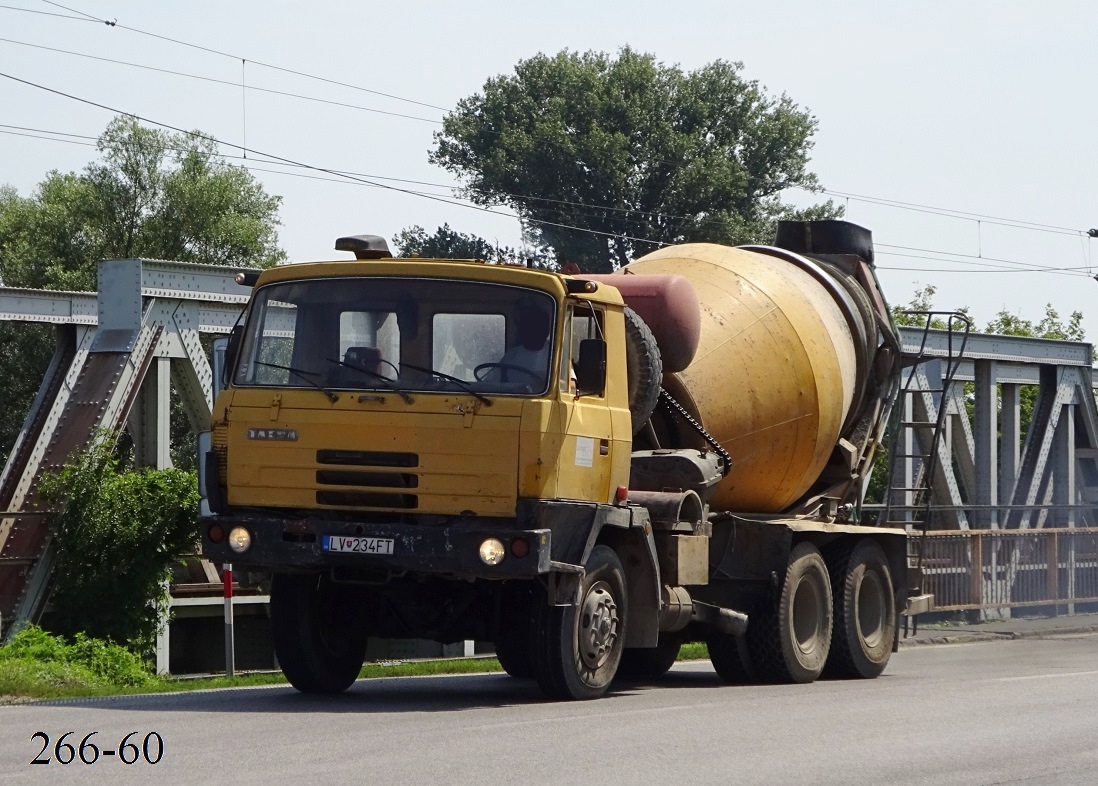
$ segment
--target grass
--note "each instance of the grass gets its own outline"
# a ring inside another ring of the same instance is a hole
[[[132,653],[120,646],[82,636],[71,642],[29,625],[0,650],[0,704],[28,700],[43,700],[176,692],[286,684],[286,680],[279,672],[193,678],[179,678],[155,675]],[[365,664],[360,673],[361,678],[376,678],[500,672],[502,668],[496,659],[489,657]],[[695,660],[707,658],[708,654],[704,643],[683,644],[679,660]]]

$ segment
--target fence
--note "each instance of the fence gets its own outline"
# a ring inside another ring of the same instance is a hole
[[[1076,604],[1098,603],[1098,528],[1046,528],[1013,530],[953,530],[928,532],[922,546],[923,590],[933,594],[935,611],[1046,607],[1054,613],[1077,613]],[[913,557],[917,552],[920,536],[915,533],[909,542]]]

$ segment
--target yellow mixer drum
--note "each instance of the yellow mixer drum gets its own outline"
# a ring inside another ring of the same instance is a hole
[[[820,279],[820,271],[811,272],[778,256],[746,249],[699,243],[666,247],[634,261],[625,269],[637,275],[671,273],[686,277],[694,287],[702,313],[698,350],[686,370],[664,376],[664,388],[699,419],[703,426],[732,456],[732,468],[709,501],[714,509],[747,512],[780,512],[804,495],[820,475],[840,435],[856,393],[859,347],[836,297]]]

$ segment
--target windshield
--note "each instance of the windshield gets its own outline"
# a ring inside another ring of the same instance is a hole
[[[549,389],[556,302],[548,293],[512,286],[469,281],[412,278],[358,278],[313,279],[268,285],[256,291],[234,375],[235,385],[252,386],[365,390],[469,391],[518,395],[542,395]]]

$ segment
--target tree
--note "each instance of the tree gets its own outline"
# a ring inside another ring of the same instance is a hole
[[[532,233],[554,252],[558,263],[574,262],[589,272],[606,272],[663,243],[708,241],[732,244],[770,240],[777,218],[836,218],[842,211],[829,201],[799,212],[781,201],[781,192],[792,187],[818,189],[817,178],[806,169],[817,120],[785,95],[771,98],[757,82],[742,78],[742,63],[717,61],[691,72],[657,62],[656,57],[624,47],[616,57],[599,52],[544,54],[519,62],[513,74],[488,79],[482,92],[461,100],[444,122],[430,159],[463,179],[467,198],[484,205],[508,205],[527,221]]]
[[[428,235],[423,227],[414,225],[401,231],[394,239],[401,257],[411,257],[447,259],[481,259],[498,264],[525,265],[531,260],[534,267],[546,269],[555,267],[551,256],[545,248],[533,248],[525,252],[509,246],[502,247],[476,235],[461,233],[451,229],[447,223],[437,229],[433,235]]]
[[[118,117],[109,124],[97,143],[99,158],[79,173],[49,172],[31,197],[22,197],[11,187],[0,187],[0,280],[8,286],[69,290],[95,290],[97,265],[100,259],[144,257],[216,264],[268,267],[286,258],[277,243],[279,197],[268,195],[251,174],[218,158],[214,142],[199,134],[175,134],[144,128],[131,118]],[[50,357],[52,339],[48,329],[0,321],[0,343],[6,348],[0,359],[0,374],[5,380],[0,409],[0,458],[9,452]]]

